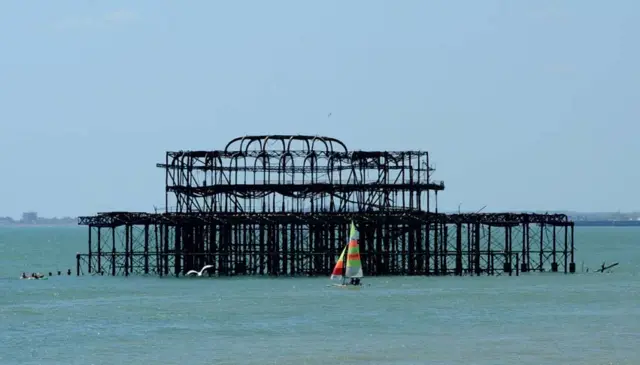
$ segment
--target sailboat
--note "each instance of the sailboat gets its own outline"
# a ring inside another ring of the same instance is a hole
[[[356,288],[362,285],[359,279],[363,278],[363,273],[360,256],[357,231],[353,221],[351,225],[349,242],[340,255],[331,275],[331,280],[341,279],[342,283],[332,285],[334,286],[346,288],[351,287]],[[349,283],[346,279],[350,279]]]

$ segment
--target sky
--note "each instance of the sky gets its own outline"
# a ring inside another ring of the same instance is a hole
[[[486,211],[534,210],[625,211],[640,209],[639,194],[640,118],[640,49],[638,45],[640,2],[621,0],[610,2],[585,0],[541,1],[412,1],[261,1],[166,1],[68,1],[32,2],[5,0],[0,5],[0,216],[19,217],[23,211],[35,210],[42,216],[88,215],[104,211],[149,211],[164,204],[164,173],[154,165],[164,160],[165,150],[219,150],[233,137],[251,134],[304,134],[340,138],[351,150],[428,150],[446,190],[439,195],[440,210],[476,210],[486,205]]]

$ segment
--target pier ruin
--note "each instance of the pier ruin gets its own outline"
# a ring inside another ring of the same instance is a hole
[[[165,208],[151,212],[110,212],[79,218],[79,225],[88,226],[88,252],[77,256],[77,275],[182,275],[191,269],[198,270],[206,264],[214,265],[208,275],[328,276],[347,240],[349,224],[354,221],[358,229],[363,269],[367,276],[392,275],[518,275],[522,272],[543,271],[574,273],[574,223],[564,214],[526,214],[504,213],[450,214],[437,213],[437,195],[446,188],[443,182],[434,180],[428,151],[349,151],[344,143],[331,137],[265,135],[234,138],[221,150],[166,152],[165,161],[156,165],[165,171]]]

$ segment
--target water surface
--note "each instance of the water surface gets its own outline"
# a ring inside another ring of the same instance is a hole
[[[596,268],[603,262],[619,261],[620,265],[608,274],[528,274],[517,277],[418,277],[364,278],[370,286],[357,291],[327,288],[327,278],[189,278],[62,276],[43,281],[16,279],[22,271],[50,271],[75,269],[75,252],[86,251],[86,230],[79,228],[37,228],[0,228],[0,364],[191,364],[326,364],[332,362],[347,364],[472,364],[485,365],[508,364],[640,364],[640,313],[639,254],[640,228],[576,228],[577,266]]]

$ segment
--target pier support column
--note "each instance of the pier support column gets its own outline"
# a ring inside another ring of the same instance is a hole
[[[103,271],[102,262],[102,242],[101,231],[101,227],[97,227],[97,266],[96,271],[97,269],[98,273],[102,275],[104,270]]]
[[[473,247],[474,247],[474,268],[476,276],[480,276],[482,271],[481,264],[481,256],[480,231],[481,227],[480,223],[477,222],[473,225],[474,229],[474,243]]]
[[[564,246],[563,253],[564,265],[563,269],[565,274],[568,273],[568,260],[569,256],[568,249],[568,226],[564,225]]]
[[[455,275],[461,276],[463,271],[462,256],[463,255],[462,250],[462,224],[460,223],[456,223],[456,258]]]
[[[520,270],[524,273],[528,272],[528,264],[527,260],[529,256],[529,223],[527,222],[522,225],[522,260],[520,264]]]
[[[570,227],[571,231],[570,256],[570,266],[569,270],[571,274],[576,272],[576,266],[574,260],[574,253],[575,249],[574,244],[574,224],[572,221]]]
[[[556,258],[557,252],[557,248],[556,227],[554,224],[552,227],[552,258],[551,271],[555,273],[556,272],[558,272],[558,268],[557,257]]]
[[[112,276],[116,276],[117,268],[117,260],[116,255],[117,257],[116,248],[116,231],[115,227],[111,226],[112,245],[111,266],[111,272]]]
[[[149,274],[149,225],[145,223],[144,228],[144,272],[145,274]]]
[[[91,274],[92,272],[92,226],[88,226],[88,273]]]
[[[512,231],[511,226],[507,226],[503,228],[505,231],[505,239],[504,258],[503,271],[508,274],[511,274],[512,270],[512,264],[511,235]]]
[[[124,226],[125,232],[125,238],[124,267],[124,272],[125,276],[129,276],[129,272],[130,268],[129,265],[130,261],[130,257],[132,250],[131,245],[132,247],[132,242],[130,234],[130,228],[129,224]]]

